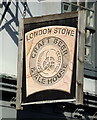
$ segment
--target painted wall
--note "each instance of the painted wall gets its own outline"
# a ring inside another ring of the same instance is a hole
[[[83,86],[84,84],[83,88],[84,92],[88,92],[92,94],[97,94],[97,80],[96,79],[84,78],[84,79],[83,83],[84,82]]]

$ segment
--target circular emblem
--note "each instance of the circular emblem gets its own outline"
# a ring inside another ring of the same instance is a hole
[[[42,85],[52,85],[56,83],[63,78],[64,75],[66,70],[67,70],[68,64],[69,64],[70,56],[69,50],[65,42],[61,39],[57,37],[51,36],[49,37],[44,38],[37,43],[34,47],[31,52],[29,64],[30,73],[32,77],[33,80]]]

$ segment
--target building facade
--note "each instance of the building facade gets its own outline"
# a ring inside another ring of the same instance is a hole
[[[13,0],[10,2],[1,2],[0,5],[0,16],[1,20],[0,33],[1,40],[0,47],[0,56],[1,54],[0,61],[0,93],[2,93],[2,96],[0,100],[0,107],[1,119],[8,118],[17,118],[15,119],[24,118],[48,118],[65,119],[69,120],[84,119],[89,120],[93,119],[97,119],[97,61],[97,46],[97,22],[96,24],[97,18],[97,14],[96,16],[97,8],[97,2],[95,1],[92,2],[90,1],[81,2],[80,4],[76,1],[68,1],[64,0],[62,1],[58,1],[38,0],[23,2],[19,1],[17,2]],[[86,10],[86,18],[82,18],[86,19],[85,34],[85,50],[84,71],[83,87],[84,99],[84,105],[76,105],[72,103],[52,103],[33,105],[24,106],[22,110],[16,110],[15,102],[16,102],[17,79],[17,71],[18,49],[19,27],[21,17],[22,18],[33,17],[48,15],[53,14],[58,14],[68,12],[77,11],[80,9],[78,8]]]

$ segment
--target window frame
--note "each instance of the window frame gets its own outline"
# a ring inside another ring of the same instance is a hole
[[[86,1],[83,7],[82,5],[83,10],[84,9],[86,9],[86,20],[87,18],[87,14],[90,12],[94,12],[94,19],[93,17],[94,21],[93,23],[94,25],[93,26],[89,25],[87,25],[87,19],[86,22],[86,28],[85,26],[86,30],[89,30],[92,35],[91,46],[90,50],[91,48],[91,62],[89,62],[85,60],[84,63],[85,63],[84,66],[84,76],[86,77],[93,78],[97,78],[97,62],[96,64],[97,58],[97,54],[96,53],[97,49],[96,45],[97,47],[97,38],[96,40],[97,36],[97,25],[96,20],[97,22],[97,16],[95,12],[96,10],[97,12],[97,2],[87,2],[87,0]],[[68,7],[71,7],[75,4],[71,2],[62,2],[61,5],[61,11],[62,13],[67,12],[71,12],[72,10],[72,8],[69,8],[69,11],[62,10],[64,9],[64,4],[68,4],[67,3],[71,6]],[[88,9],[89,4],[93,4],[93,6],[94,10],[89,8]],[[75,7],[79,7],[76,3],[75,6]]]

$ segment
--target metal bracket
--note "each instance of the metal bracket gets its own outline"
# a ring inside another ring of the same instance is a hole
[[[11,106],[16,107],[16,97],[12,97],[11,101],[10,99],[10,104]]]
[[[93,120],[97,120],[97,112],[95,112],[93,116]]]
[[[82,118],[84,111],[85,110],[81,108],[77,108],[74,112],[75,113],[73,113],[75,118]]]

